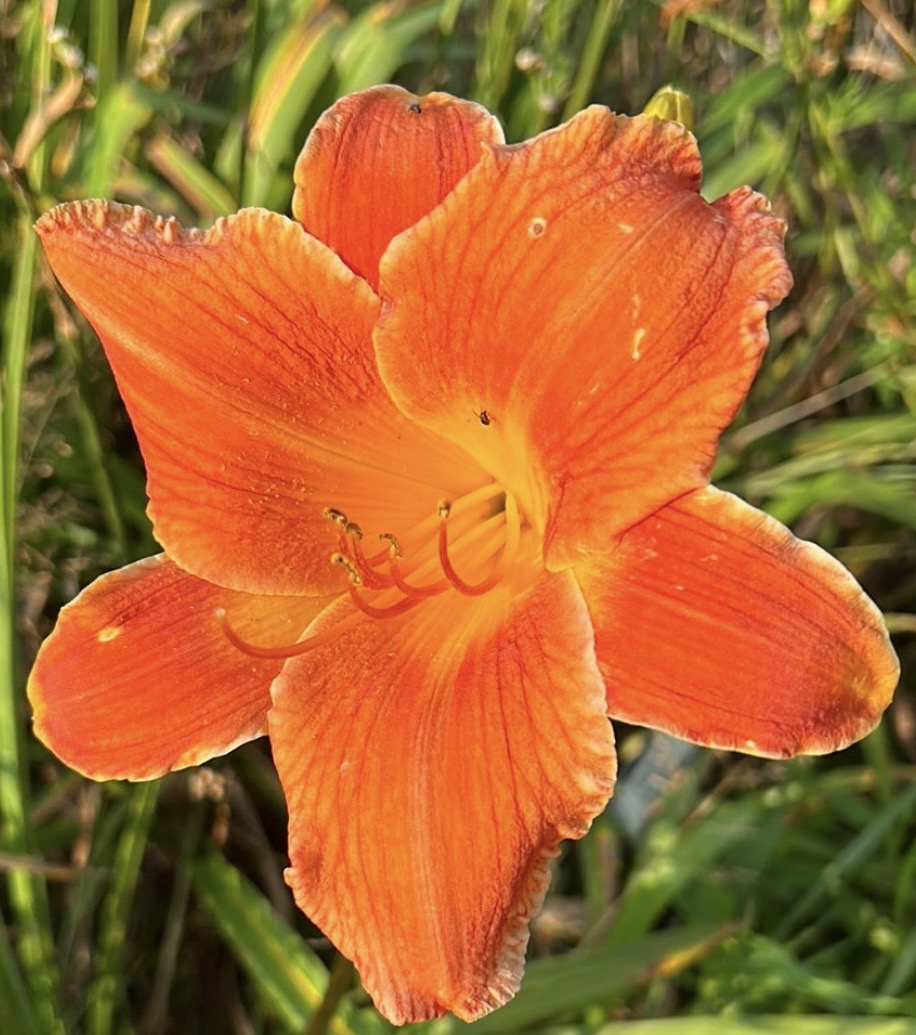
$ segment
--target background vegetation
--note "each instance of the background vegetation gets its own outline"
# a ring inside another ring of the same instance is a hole
[[[0,1030],[11,1035],[293,1033],[372,1035],[387,1030],[344,964],[293,906],[280,878],[285,848],[285,806],[264,743],[152,785],[94,785],[69,772],[31,738],[23,676],[58,608],[98,574],[152,551],[139,456],[98,345],[42,264],[30,226],[36,215],[62,199],[115,196],[200,225],[249,203],[289,211],[292,163],[310,125],[335,96],[385,80],[471,96],[497,111],[513,141],[555,124],[591,101],[636,112],[668,81],[693,97],[709,197],[748,181],[768,193],[790,224],[788,247],[797,287],[772,320],[773,345],[741,419],[725,438],[716,479],[842,557],[885,609],[904,663],[904,684],[883,725],[865,743],[837,757],[784,765],[703,752],[636,731],[621,731],[625,766],[619,795],[588,837],[562,858],[544,916],[536,923],[528,976],[516,1001],[475,1026],[491,1035],[531,1028],[559,1033],[893,1035],[916,1032],[916,747],[913,683],[916,622],[916,265],[916,86],[913,6],[903,0],[712,1],[520,0],[365,3],[353,0],[0,0],[0,290],[3,324],[0,514],[0,903]],[[447,1020],[426,1026],[432,1035],[450,1035],[462,1026]]]

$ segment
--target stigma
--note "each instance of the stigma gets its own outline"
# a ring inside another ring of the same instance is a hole
[[[239,650],[252,656],[267,658],[292,658],[329,642],[366,617],[377,621],[397,617],[442,594],[455,593],[471,598],[484,596],[508,577],[518,554],[523,526],[515,497],[494,481],[455,500],[440,500],[432,513],[412,527],[397,534],[389,530],[379,531],[370,543],[360,525],[350,519],[344,511],[331,505],[324,509],[324,517],[335,527],[336,547],[328,561],[343,571],[347,580],[346,591],[355,611],[340,623],[288,646],[262,647],[246,642],[232,627],[224,611],[218,615],[228,640]]]

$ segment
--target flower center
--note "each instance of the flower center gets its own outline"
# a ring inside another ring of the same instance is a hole
[[[336,525],[338,549],[330,556],[330,562],[343,568],[349,577],[348,594],[357,611],[336,625],[288,646],[262,647],[247,642],[233,630],[224,611],[218,613],[228,640],[239,650],[254,657],[279,658],[295,657],[336,638],[366,616],[378,620],[400,616],[432,597],[451,591],[470,597],[483,596],[504,580],[517,556],[521,535],[521,520],[516,499],[494,481],[453,501],[440,501],[435,512],[399,537],[386,530],[378,534],[379,550],[367,551],[363,529],[338,508],[327,507],[323,515]]]

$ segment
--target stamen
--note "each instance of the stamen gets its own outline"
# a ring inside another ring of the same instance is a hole
[[[453,587],[463,594],[471,596],[483,595],[497,585],[514,559],[520,539],[520,524],[517,505],[513,496],[507,492],[505,513],[506,529],[506,539],[499,562],[489,576],[481,582],[474,585],[465,582],[455,571],[448,554],[447,520],[451,506],[446,502],[439,503],[438,512],[440,517],[439,536],[439,560],[446,577]]]
[[[374,562],[366,556],[361,542],[359,538],[353,540],[352,545],[353,556],[357,567],[362,577],[362,581],[368,589],[389,589],[395,584],[390,576],[380,572],[374,567]]]
[[[389,563],[393,584],[402,592],[409,596],[427,597],[438,594],[448,588],[449,584],[448,580],[441,580],[427,586],[416,587],[406,582],[400,569],[399,555],[392,551],[389,557]]]
[[[352,580],[358,585],[362,584],[371,589],[382,589],[391,588],[394,584],[390,577],[375,570],[371,561],[366,557],[361,544],[363,533],[361,528],[357,523],[349,521],[345,513],[335,508],[329,507],[324,509],[324,515],[338,525],[338,552],[332,556],[331,561],[346,568]]]
[[[384,619],[399,616],[424,601],[422,596],[407,597],[391,605],[383,607],[375,607],[371,605],[361,597],[355,585],[351,583],[348,588],[350,598],[357,608],[370,617],[377,619]]]
[[[480,488],[468,493],[455,502],[454,507],[460,505],[463,511],[482,504],[492,497],[502,494],[505,489],[497,482],[491,482]],[[422,520],[409,531],[410,541],[422,541],[435,534],[441,517],[438,508],[445,505],[451,511],[453,504],[448,501],[441,501],[437,507],[437,512]]]
[[[361,613],[352,614],[333,627],[292,644],[272,647],[255,645],[243,639],[232,627],[229,623],[227,614],[224,608],[216,608],[213,613],[221,625],[223,632],[234,648],[247,655],[256,658],[281,660],[303,655],[311,650],[338,639],[342,634],[363,621]]]
[[[399,539],[390,532],[381,533],[379,539],[388,546],[383,552],[368,556],[363,546],[363,532],[359,525],[349,520],[343,511],[333,507],[325,508],[324,515],[337,525],[339,550],[331,556],[331,562],[346,568],[350,583],[348,590],[351,600],[360,612],[374,618],[387,618],[402,614],[425,599],[453,588],[466,595],[475,596],[485,594],[500,581],[516,553],[520,534],[519,514],[515,502],[496,481],[461,496],[457,501],[443,500],[438,503],[435,513],[417,523],[408,533],[411,552],[418,550],[438,533],[438,549],[410,568],[410,576],[421,583],[417,586],[408,580],[401,566],[403,551]],[[449,555],[447,522],[456,508],[461,513],[452,519],[452,528],[458,544],[452,547],[467,555],[478,550],[478,542],[487,550],[486,555],[476,554],[483,560],[498,549],[498,528],[503,525],[505,539],[495,567],[487,578],[476,584],[468,583],[457,574]],[[373,592],[399,591],[404,598],[382,606],[371,605],[357,589]],[[502,509],[494,505],[487,516],[482,518],[474,508],[487,507],[487,502],[500,494],[505,502]],[[434,580],[426,585],[421,584],[430,578]],[[381,569],[387,559],[387,571]],[[436,576],[437,567],[444,576]]]
[[[389,556],[393,555],[399,557],[403,556],[403,552],[397,537],[390,533],[384,532],[379,534],[379,539],[382,541],[387,541],[389,544]]]
[[[342,553],[334,553],[330,559],[331,563],[339,565],[345,568],[349,575],[352,584],[358,586],[362,584],[363,580],[359,570],[350,558]]]

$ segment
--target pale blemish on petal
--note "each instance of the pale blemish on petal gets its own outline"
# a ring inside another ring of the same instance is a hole
[[[646,334],[646,329],[636,326],[639,320],[641,311],[642,301],[641,297],[638,293],[634,293],[632,300],[632,317],[634,325],[634,333],[631,344],[631,356],[634,361],[639,360],[641,356],[641,344]]]
[[[123,627],[118,625],[109,625],[102,629],[97,635],[97,641],[100,643],[104,643],[109,642],[117,638],[123,632]]]
[[[536,217],[531,220],[528,228],[528,232],[531,237],[536,238],[542,236],[547,227],[547,220],[542,217]]]
[[[632,225],[625,223],[618,223],[619,230],[625,234],[632,234],[634,229]]]

